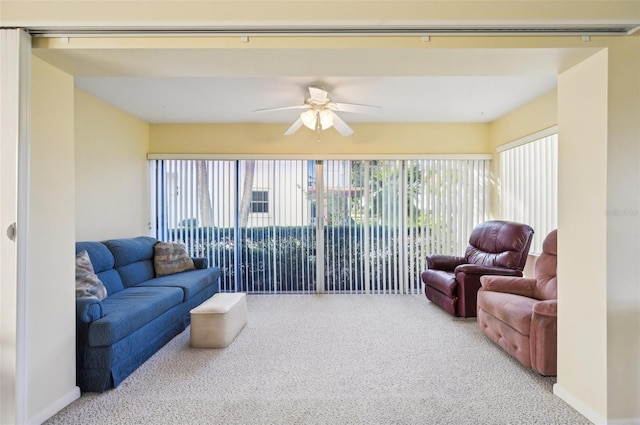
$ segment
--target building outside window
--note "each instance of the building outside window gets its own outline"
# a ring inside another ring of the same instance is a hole
[[[265,190],[261,190],[257,191],[252,191],[252,195],[250,207],[250,211],[253,213],[269,213],[269,192]]]

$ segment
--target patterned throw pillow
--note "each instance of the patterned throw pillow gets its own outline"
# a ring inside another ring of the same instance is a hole
[[[76,254],[76,297],[97,297],[100,301],[107,297],[107,290],[103,284],[95,273],[87,251],[83,250]]]
[[[157,242],[154,246],[154,265],[156,276],[161,276],[168,275],[195,269],[194,262],[189,256],[184,245],[179,243]]]

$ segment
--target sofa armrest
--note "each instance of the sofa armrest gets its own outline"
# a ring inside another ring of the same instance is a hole
[[[483,275],[480,279],[483,290],[490,291],[508,293],[530,297],[532,297],[536,281],[535,279],[521,277],[509,276],[487,275]]]
[[[460,265],[465,263],[466,259],[463,257],[443,255],[431,255],[426,257],[427,261],[427,265],[428,269],[432,269],[453,272],[456,267]]]
[[[102,302],[96,297],[76,297],[76,319],[81,322],[89,324],[103,317],[103,313]]]
[[[196,269],[204,269],[208,268],[208,259],[205,257],[192,257],[193,262]]]
[[[537,302],[533,306],[533,311],[534,315],[538,315],[552,317],[557,317],[557,300],[545,300]]]

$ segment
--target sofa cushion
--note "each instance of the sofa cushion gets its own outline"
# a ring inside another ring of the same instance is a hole
[[[90,258],[95,273],[97,273],[114,268],[115,260],[110,250],[101,242],[76,242],[76,254],[83,250],[86,250]]]
[[[115,261],[114,268],[120,268],[129,264],[145,260],[153,260],[153,246],[158,240],[154,238],[145,236],[140,236],[133,238],[127,238],[107,240],[104,243],[113,254]]]
[[[153,287],[172,287],[179,288],[184,292],[184,296],[183,300],[188,300],[201,291],[212,284],[216,284],[216,292],[218,291],[217,287],[220,274],[220,269],[216,268],[210,268],[206,269],[199,269],[186,272],[163,276],[148,280],[140,283],[138,287],[146,286]]]
[[[184,245],[179,243],[161,242],[157,242],[154,246],[154,267],[156,276],[164,276],[195,269],[194,262],[189,256]]]
[[[523,335],[528,336],[530,332],[533,305],[538,301],[532,298],[512,294],[482,290],[478,292],[477,301],[478,307],[481,308],[492,316],[516,330]]]
[[[108,295],[112,295],[124,289],[124,285],[120,276],[115,269],[110,269],[102,272],[96,273],[98,277],[104,284],[107,290]]]
[[[152,260],[143,260],[126,265],[119,268],[117,270],[121,277],[123,283],[125,287],[131,287],[155,277],[155,273]]]
[[[183,293],[179,288],[167,287],[131,287],[109,296],[102,301],[103,317],[90,325],[88,339],[89,345],[94,347],[107,346],[125,337],[175,306],[179,305],[183,299]]]
[[[111,252],[103,243],[99,242],[88,241],[86,242],[76,242],[76,253],[85,250],[87,251],[94,271],[105,287],[109,296],[124,289],[122,281],[119,274],[113,269],[115,262],[114,256]]]
[[[98,277],[94,272],[87,250],[83,250],[76,254],[76,263],[75,267],[76,279],[76,297],[95,297],[102,301],[107,295],[107,291],[105,287]]]

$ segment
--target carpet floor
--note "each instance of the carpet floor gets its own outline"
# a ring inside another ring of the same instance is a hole
[[[101,394],[87,393],[48,420],[46,424],[429,424],[562,424],[579,425],[592,423],[551,393],[555,378],[544,377],[522,366],[481,333],[474,319],[455,319],[419,295],[248,295],[247,300],[249,313],[247,325],[230,346],[224,349],[194,349],[189,347],[189,329],[178,335],[116,388]]]

